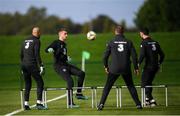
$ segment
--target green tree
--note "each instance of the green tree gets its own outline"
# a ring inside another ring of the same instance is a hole
[[[25,16],[26,16],[26,18],[28,22],[27,23],[31,24],[35,24],[41,20],[45,19],[46,17],[46,8],[42,7],[44,8],[37,8],[32,6],[32,7],[29,8]]]
[[[14,34],[14,33],[13,29],[14,31],[13,26],[14,26],[13,23],[13,15],[9,13],[5,13],[7,14],[0,14],[0,26],[1,24],[0,34],[8,35],[13,34]]]
[[[122,25],[126,30],[127,27],[126,22],[123,18],[123,20],[121,20],[119,24]]]
[[[146,0],[142,6],[140,8],[137,14],[136,13],[135,23],[138,28],[144,27],[148,27],[151,31],[179,31],[180,29],[180,13],[179,15],[180,9],[180,1],[178,0]]]
[[[58,30],[59,27],[61,26],[59,22],[59,18],[56,16],[50,15],[52,16],[49,16],[46,18],[40,21],[39,21],[37,25],[42,28],[41,29],[41,30],[43,34],[56,34]]]
[[[105,15],[99,15],[98,17],[92,20],[93,30],[96,32],[102,33],[107,32],[111,32],[113,27],[118,24],[109,17]]]
[[[82,33],[86,33],[91,30],[90,25],[92,23],[87,22],[83,24],[82,29]]]
[[[0,35],[10,35],[21,34],[25,35],[26,34],[30,34],[31,30],[34,26],[38,26],[40,27],[43,34],[54,34],[62,27],[68,28],[67,29],[69,33],[80,33],[82,33],[80,32],[86,33],[91,29],[99,33],[106,32],[110,32],[116,23],[115,21],[114,21],[109,17],[105,15],[100,15],[98,16],[94,19],[90,21],[83,24],[77,24],[71,21],[71,19],[67,18],[68,19],[63,19],[53,15],[47,16],[46,12],[46,8],[38,8],[31,6],[25,14],[21,14],[18,12],[13,13],[15,14],[5,13],[0,13],[0,24],[2,28],[0,30]]]

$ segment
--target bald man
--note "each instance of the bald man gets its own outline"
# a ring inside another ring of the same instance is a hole
[[[29,99],[30,91],[32,86],[32,82],[31,77],[32,76],[36,82],[37,86],[37,101],[36,108],[40,110],[46,109],[42,104],[42,95],[44,84],[43,80],[41,76],[42,75],[44,74],[44,69],[42,61],[40,55],[40,28],[38,27],[34,27],[32,30],[32,35],[23,41],[21,49],[20,57],[21,59],[21,66],[24,79],[25,83],[24,103],[24,110],[30,110],[29,103]]]

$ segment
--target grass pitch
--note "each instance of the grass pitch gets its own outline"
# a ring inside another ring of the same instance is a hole
[[[145,108],[141,111],[137,110],[134,103],[131,98],[127,89],[123,90],[123,96],[122,108],[116,108],[115,90],[111,90],[111,92],[107,100],[104,110],[100,112],[95,109],[91,109],[91,99],[85,101],[81,101],[74,99],[76,104],[80,105],[80,108],[74,109],[66,109],[66,98],[55,101],[48,103],[49,110],[41,111],[34,109],[30,111],[26,111],[18,113],[17,115],[48,115],[52,114],[59,115],[57,114],[66,115],[114,115],[127,114],[129,115],[134,114],[138,115],[140,114],[153,115],[151,114],[161,115],[180,114],[180,77],[179,79],[180,73],[180,53],[179,55],[180,47],[177,43],[180,43],[180,32],[175,32],[173,33],[153,33],[152,36],[155,40],[159,41],[166,55],[165,60],[163,64],[162,71],[158,73],[154,81],[154,84],[164,84],[168,85],[168,95],[169,107],[164,107],[165,103],[164,90],[160,89],[154,89],[154,96],[160,106],[153,108]],[[11,112],[15,110],[20,109],[20,97],[19,93],[20,83],[19,59],[19,55],[20,45],[25,36],[0,36],[0,102],[0,114],[3,115]],[[72,63],[81,68],[81,52],[85,50],[91,53],[91,58],[86,63],[86,73],[85,86],[104,86],[106,79],[106,75],[103,68],[102,58],[106,43],[114,36],[111,34],[98,34],[96,41],[88,41],[84,35],[70,35],[68,41],[68,52],[72,59]],[[46,87],[66,87],[66,84],[64,80],[56,74],[52,67],[53,59],[51,54],[47,54],[43,51],[51,42],[57,38],[57,36],[51,35],[46,35],[41,37],[41,49],[42,59],[45,65],[46,73],[44,77],[43,77]],[[139,47],[141,41],[137,33],[127,33],[125,36],[133,41],[137,51],[139,54]],[[48,100],[53,98],[64,94],[64,92],[56,91],[54,92],[48,92]],[[36,94],[33,90],[31,93],[30,104],[35,104]],[[136,85],[140,85],[140,76],[133,75],[133,79]],[[124,81],[120,78],[116,81],[115,85],[124,85]],[[100,98],[102,90],[98,90],[98,102]],[[91,96],[89,91],[85,89],[84,94]],[[138,88],[139,97],[140,99],[140,91]],[[33,87],[35,87],[35,83],[33,81]],[[75,82],[77,80],[73,77]]]

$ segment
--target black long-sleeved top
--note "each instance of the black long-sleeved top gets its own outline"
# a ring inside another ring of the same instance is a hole
[[[164,55],[165,56],[158,42],[151,39],[152,38],[148,38],[144,40],[143,40],[141,44],[140,53],[139,59],[138,62],[140,65],[145,57],[145,64],[144,68],[151,68],[158,67],[158,65],[162,63],[164,59]]]
[[[40,55],[40,48],[41,44],[40,46],[40,41],[38,37],[32,36],[28,38],[23,41],[21,48],[20,59],[21,57],[21,63],[25,65],[37,65],[41,66],[43,65]]]
[[[137,54],[132,42],[131,41],[126,39],[124,35],[116,35],[114,39],[110,41],[107,45],[103,60],[104,62],[104,67],[109,68],[109,70],[110,72],[115,74],[126,73],[130,71],[131,69],[131,62],[130,58],[132,55],[132,59],[134,66],[135,69],[138,69],[137,60]],[[111,56],[111,63],[109,67],[108,65],[108,61],[110,54]]]
[[[68,61],[67,56],[67,52],[66,43],[60,40],[56,40],[50,44],[45,50],[46,53],[48,53],[48,49],[51,48],[54,50],[54,54],[53,52],[54,56],[54,60],[55,62],[53,63],[58,64],[67,64],[67,59]]]

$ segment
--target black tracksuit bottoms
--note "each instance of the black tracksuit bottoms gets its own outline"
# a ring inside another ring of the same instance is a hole
[[[73,77],[72,79],[71,75],[74,75],[78,77],[78,85],[76,86],[81,87],[83,86],[83,84],[85,76],[85,72],[84,72],[80,69],[74,66],[75,65],[67,64],[63,65],[59,64],[55,64],[54,66],[55,70],[67,83],[67,89],[69,90],[68,95],[69,100],[69,104],[71,104],[70,95],[70,89],[71,91],[73,86],[74,87]],[[82,89],[78,88],[80,89],[77,89],[77,93],[81,93]],[[72,104],[74,104],[73,101],[72,99]],[[71,95],[73,95],[72,92]]]
[[[125,74],[121,74],[126,84],[131,95],[136,105],[140,105],[141,103],[138,97],[137,91],[135,87],[134,86],[132,78],[132,75],[130,71],[129,73]],[[109,73],[107,79],[106,83],[104,87],[101,99],[100,104],[103,104],[104,105],[108,95],[114,83],[120,75],[120,74],[115,74]]]
[[[157,72],[159,68],[157,67],[153,67],[155,68],[144,68],[143,73],[142,71],[141,85],[144,89],[145,86],[152,86],[152,83],[155,77],[155,75]],[[146,98],[150,98],[148,99],[151,100],[153,99],[152,92],[153,88],[149,87],[145,88],[145,90]]]
[[[32,85],[32,81],[31,76],[33,77],[37,85],[37,100],[42,100],[42,95],[44,84],[42,77],[41,77],[39,69],[37,65],[22,65],[23,76],[24,78],[25,84],[25,88],[24,99],[25,101],[29,101],[30,90],[31,90]]]

